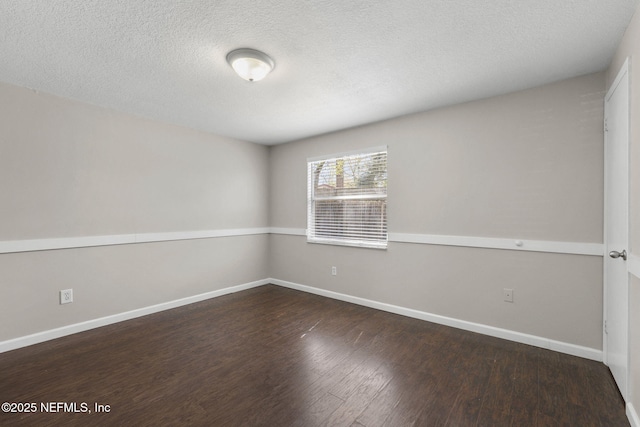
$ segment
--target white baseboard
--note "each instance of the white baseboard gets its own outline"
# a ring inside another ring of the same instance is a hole
[[[277,279],[269,278],[205,293],[134,310],[49,330],[0,342],[0,353],[24,347],[73,334],[124,321],[220,296],[260,286],[271,283],[280,286],[360,305],[413,318],[453,327],[495,337],[535,346],[597,361],[602,361],[602,351],[585,347],[476,323],[384,303],[290,282]]]
[[[632,403],[627,403],[626,408],[626,414],[630,423],[631,427],[640,427],[640,418]]]
[[[513,341],[572,355],[601,362],[603,358],[602,351],[595,349],[536,336],[490,326],[429,313],[344,294],[272,278],[267,282],[281,286],[368,307],[401,315],[461,329],[486,335]]]
[[[200,294],[125,312],[53,329],[21,337],[0,342],[0,353],[32,345],[73,334],[120,322],[178,307],[229,294],[271,283],[266,279],[256,281]]]

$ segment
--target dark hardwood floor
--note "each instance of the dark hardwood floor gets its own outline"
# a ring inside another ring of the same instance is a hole
[[[0,413],[0,425],[106,425],[149,426],[182,425],[224,426],[576,426],[628,426],[623,404],[608,369],[600,363],[299,292],[269,285],[0,354],[0,402],[37,403],[37,413]],[[96,413],[95,403],[105,405],[109,412]],[[45,408],[59,411],[43,413]]]

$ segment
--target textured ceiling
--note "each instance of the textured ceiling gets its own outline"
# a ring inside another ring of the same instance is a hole
[[[606,69],[639,0],[389,0],[385,1],[353,0],[0,0],[0,81],[23,86],[142,116],[253,142],[269,144],[284,142],[438,107],[509,92]],[[226,53],[238,47],[254,47],[267,53],[276,61],[276,70],[261,82],[249,83],[237,77],[225,61]]]

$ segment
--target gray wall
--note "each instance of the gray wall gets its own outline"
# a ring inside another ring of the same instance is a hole
[[[0,85],[0,198],[3,202],[0,241],[122,234],[267,227],[306,228],[306,157],[381,145],[389,146],[389,230],[393,233],[436,234],[593,243],[602,242],[602,107],[606,76],[599,73],[508,95],[450,107],[269,148],[151,121],[7,85]],[[260,235],[8,254],[0,255],[0,285],[7,297],[0,301],[0,341],[270,277],[450,317],[601,350],[602,262],[600,257],[391,242],[387,251],[306,244],[304,236]],[[74,288],[76,303],[59,306],[58,289]],[[514,288],[515,303],[501,301],[503,287]],[[339,276],[330,276],[331,265],[338,266]]]
[[[270,158],[271,184],[270,224],[275,227],[306,229],[306,158],[384,144],[388,146],[388,223],[390,233],[434,234],[595,243],[602,243],[603,169],[603,141],[602,124],[605,75],[597,73],[529,90],[432,111],[345,131],[272,147]],[[478,248],[462,248],[390,242],[387,252],[306,244],[304,236],[272,235],[270,242],[271,277],[386,303],[529,334],[596,349],[602,349],[602,257],[592,256],[509,251]],[[514,288],[515,303],[502,302],[502,288]],[[330,276],[331,265],[338,266],[339,276]]]
[[[0,86],[0,241],[266,227],[268,223],[268,148],[143,119],[5,84]],[[247,236],[8,254],[0,254],[0,341],[266,278],[268,235]],[[74,288],[74,304],[58,305],[58,290]]]
[[[632,256],[640,257],[640,13],[636,11],[612,62],[607,74],[607,88],[612,83],[626,58],[630,56],[630,85],[631,91],[630,98],[631,106],[630,115],[630,210],[630,252]],[[640,278],[631,275],[630,288],[629,314],[630,364],[629,399],[636,411],[640,411]]]
[[[0,241],[105,235],[267,227],[306,228],[306,158],[379,145],[389,146],[389,228],[392,233],[437,234],[602,243],[603,167],[602,98],[626,57],[631,55],[631,255],[640,257],[640,84],[640,22],[636,12],[606,74],[589,75],[525,91],[433,111],[269,148],[156,122],[0,83]],[[5,254],[0,254],[0,341],[270,277],[598,349],[602,343],[602,261],[598,257],[391,242],[387,251],[306,244],[303,236],[259,235]],[[630,283],[630,401],[640,409],[640,279],[632,275]],[[58,289],[74,288],[76,303],[59,306]],[[503,303],[501,289],[514,288],[515,303]],[[338,277],[329,275],[332,265],[338,266]]]

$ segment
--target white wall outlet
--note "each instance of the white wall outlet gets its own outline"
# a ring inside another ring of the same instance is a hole
[[[332,266],[331,269],[331,274],[334,276],[338,275],[337,274],[337,268],[336,266]]]
[[[73,289],[67,289],[65,290],[61,290],[60,293],[60,304],[67,304],[73,302]]]
[[[503,291],[503,297],[505,302],[513,302],[513,289],[504,288]]]

